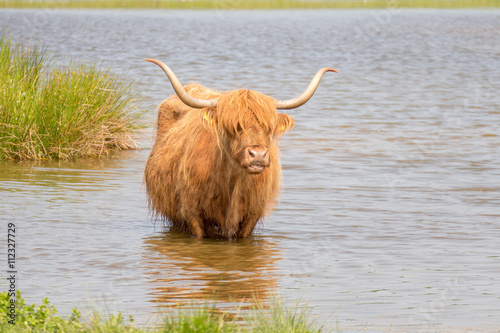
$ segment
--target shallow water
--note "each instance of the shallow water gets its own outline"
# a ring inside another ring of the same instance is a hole
[[[372,11],[128,11],[0,10],[0,27],[7,27],[15,39],[41,40],[55,56],[104,60],[127,72],[144,92],[152,130],[156,106],[173,91],[159,68],[142,60],[151,56],[169,64],[183,82],[195,81],[223,90],[245,86],[284,100],[300,93],[318,69],[327,65],[339,69],[339,74],[327,73],[310,103],[290,112],[297,124],[280,142],[284,179],[280,205],[257,229],[252,239],[231,242],[194,239],[166,231],[149,220],[141,175],[152,142],[147,134],[143,151],[125,153],[100,161],[25,163],[0,162],[0,212],[3,221],[17,224],[19,288],[30,302],[39,302],[45,295],[65,314],[74,306],[102,306],[130,313],[143,322],[164,305],[189,304],[194,300],[219,300],[221,307],[250,302],[254,294],[265,301],[277,293],[292,303],[299,298],[307,300],[320,320],[344,330],[427,330],[448,330],[468,327],[480,331],[498,331],[500,324],[500,72],[500,10],[404,10],[390,8]]]

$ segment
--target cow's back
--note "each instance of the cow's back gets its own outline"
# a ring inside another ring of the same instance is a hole
[[[161,137],[172,128],[173,125],[187,114],[192,108],[186,105],[175,95],[173,95],[161,103],[158,108],[158,116],[156,126],[156,133],[157,137]],[[191,96],[202,99],[210,99],[219,97],[220,93],[195,83],[191,83],[183,87]]]

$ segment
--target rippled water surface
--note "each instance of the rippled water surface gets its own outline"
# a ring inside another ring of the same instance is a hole
[[[218,300],[223,308],[233,302],[247,304],[255,294],[265,300],[278,293],[287,301],[308,300],[314,314],[332,327],[349,330],[405,329],[440,330],[471,328],[478,331],[498,331],[500,324],[500,22],[499,10],[401,10],[396,8],[367,11],[124,11],[0,10],[0,27],[8,30],[15,40],[40,40],[54,56],[103,60],[128,73],[144,93],[150,126],[142,149],[99,161],[26,163],[0,162],[0,212],[3,223],[17,224],[19,287],[31,303],[46,296],[65,314],[72,307],[97,303],[129,313],[144,322],[161,306],[207,299]],[[213,88],[227,90],[246,86],[280,99],[291,98],[301,92],[318,69],[326,65],[339,69],[339,74],[326,73],[313,99],[303,107],[289,112],[296,120],[295,128],[280,141],[284,178],[281,202],[250,239],[232,242],[194,239],[166,231],[149,219],[141,176],[150,147],[156,105],[173,92],[160,69],[142,59],[150,57],[161,59],[173,68],[182,82],[196,81]],[[0,235],[5,245],[5,229]]]

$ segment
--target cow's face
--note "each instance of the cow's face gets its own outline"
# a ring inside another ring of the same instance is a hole
[[[231,158],[243,169],[250,174],[260,174],[270,165],[277,156],[276,140],[286,131],[290,130],[294,126],[294,121],[292,117],[286,114],[278,114],[274,108],[270,112],[274,113],[271,122],[266,124],[261,124],[255,116],[253,112],[249,112],[246,118],[231,124],[231,126],[226,126],[224,120],[219,119],[218,114],[214,109],[204,110],[203,121],[216,131],[219,138],[221,147],[225,152]]]
[[[202,118],[205,124],[209,126],[217,137],[220,146],[242,169],[251,174],[260,174],[273,162],[273,158],[277,158],[276,138],[293,127],[293,118],[285,114],[276,113],[275,99],[251,90],[241,89],[225,93],[220,96],[216,107],[209,107],[202,110]]]
[[[290,129],[293,125],[293,118],[285,114],[278,114],[276,127],[270,131],[264,128],[257,123],[252,124],[249,128],[245,129],[238,125],[236,133],[225,133],[228,140],[229,151],[239,165],[250,174],[259,174],[274,161],[271,160],[278,157],[272,152],[277,150],[276,143],[276,139],[284,132]]]

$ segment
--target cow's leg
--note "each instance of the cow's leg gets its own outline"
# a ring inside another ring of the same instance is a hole
[[[239,223],[240,217],[240,211],[242,203],[241,204],[240,199],[239,190],[241,181],[236,181],[233,187],[232,194],[230,200],[228,209],[227,209],[223,223],[221,226],[222,232],[222,237],[230,239],[235,237],[238,230]]]
[[[245,238],[249,237],[252,233],[259,219],[259,217],[253,216],[252,217],[248,217],[243,220],[238,231],[237,236],[239,238]]]
[[[233,218],[229,219],[226,219],[222,232],[222,236],[225,238],[230,239],[235,237],[237,230],[238,226],[238,222],[237,219]]]
[[[192,235],[198,238],[203,238],[204,236],[203,222],[201,218],[197,217],[193,217],[189,219],[189,229]]]

